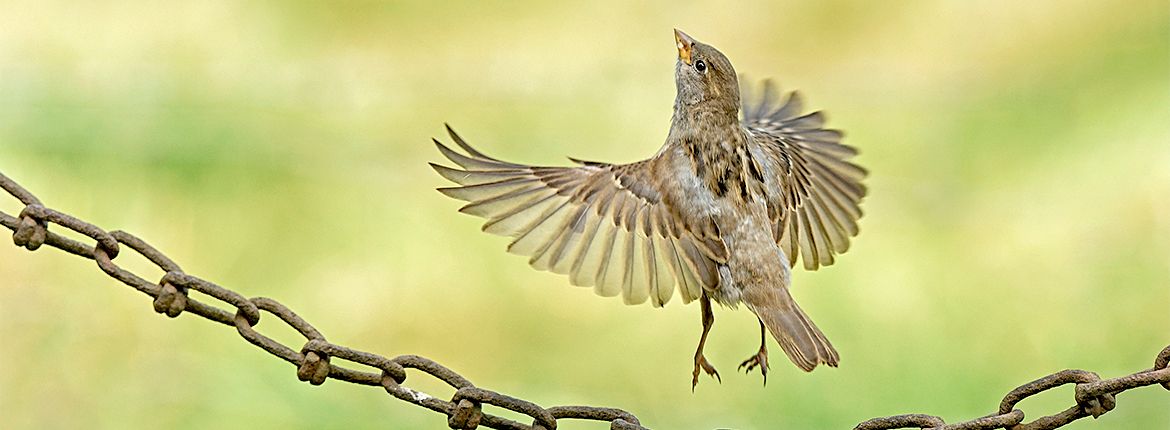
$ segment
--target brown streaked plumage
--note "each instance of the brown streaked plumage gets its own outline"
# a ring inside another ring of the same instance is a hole
[[[741,103],[739,83],[732,65],[718,50],[675,30],[679,58],[675,70],[677,93],[671,127],[664,146],[651,158],[626,165],[575,160],[577,167],[538,167],[502,161],[478,152],[448,127],[450,137],[466,156],[435,140],[440,152],[460,168],[431,164],[438,173],[459,186],[439,189],[446,195],[470,202],[459,211],[488,219],[483,231],[513,238],[507,251],[528,256],[533,267],[567,275],[573,285],[592,287],[601,296],[621,296],[626,304],[650,303],[657,308],[669,301],[677,288],[684,303],[700,300],[703,328],[694,360],[693,387],[701,371],[719,377],[702,353],[713,319],[710,300],[733,309],[742,303],[761,320],[761,348],[739,367],[760,368],[765,380],[768,368],[764,331],[770,332],[793,363],[809,372],[819,364],[838,366],[839,354],[789,295],[790,268],[799,258],[808,271],[834,263],[836,255],[845,252],[858,230],[866,171],[848,160],[858,152],[840,143],[841,132],[823,128],[824,118],[820,112],[802,114],[802,100],[795,91],[777,103],[775,89],[766,81],[759,101]]]

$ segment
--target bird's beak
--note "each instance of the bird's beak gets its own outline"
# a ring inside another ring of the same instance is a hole
[[[689,66],[692,62],[692,51],[695,41],[695,40],[678,29],[674,29],[674,33],[676,41],[676,46],[678,50],[678,58]]]

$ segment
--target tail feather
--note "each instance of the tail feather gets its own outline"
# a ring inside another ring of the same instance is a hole
[[[839,355],[825,336],[795,302],[786,289],[779,289],[776,300],[769,300],[767,304],[757,304],[752,308],[792,362],[805,371],[811,371],[818,365],[822,363],[835,368],[839,362]]]

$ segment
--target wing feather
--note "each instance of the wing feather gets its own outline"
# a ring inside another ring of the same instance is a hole
[[[568,275],[571,284],[591,287],[600,296],[621,296],[626,304],[650,303],[656,307],[668,303],[677,287],[684,303],[699,298],[704,287],[713,287],[718,284],[717,264],[727,258],[727,249],[716,234],[698,228],[694,233],[678,225],[664,205],[652,170],[656,159],[621,165],[593,162],[579,162],[575,167],[539,167],[502,161],[478,151],[448,127],[447,131],[455,145],[466,153],[458,152],[436,140],[435,144],[441,153],[458,167],[430,164],[440,175],[456,185],[438,189],[445,195],[468,202],[460,211],[485,218],[484,231],[512,238],[507,251],[529,257],[529,263],[535,268]]]
[[[840,142],[843,136],[840,131],[824,128],[825,115],[820,112],[803,113],[803,99],[798,92],[790,92],[782,103],[776,104],[776,90],[770,81],[765,81],[758,103],[749,104],[748,90],[742,91],[744,125],[748,131],[753,145],[750,152],[765,172],[765,190],[769,213],[772,218],[775,239],[793,267],[800,259],[806,269],[812,270],[835,263],[836,255],[848,251],[851,238],[859,233],[857,221],[863,216],[859,205],[868,191],[862,182],[869,172],[848,160],[857,155],[857,150]]]

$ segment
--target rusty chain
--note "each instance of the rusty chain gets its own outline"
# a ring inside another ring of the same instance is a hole
[[[870,419],[856,426],[854,430],[880,430],[906,428],[945,430],[984,430],[997,429],[1020,430],[1045,430],[1058,428],[1086,416],[1098,417],[1114,408],[1116,404],[1115,395],[1127,390],[1161,383],[1164,389],[1170,390],[1170,346],[1166,346],[1155,358],[1153,367],[1130,375],[1103,380],[1095,373],[1082,370],[1066,370],[1054,373],[1023,385],[1009,392],[1002,400],[996,413],[968,421],[946,424],[940,417],[922,414],[910,414]],[[1062,412],[1038,418],[1028,423],[1023,423],[1025,416],[1024,412],[1015,408],[1016,404],[1028,397],[1067,384],[1075,384],[1074,405]]]
[[[154,310],[174,319],[186,311],[235,328],[245,340],[273,355],[296,366],[298,379],[318,386],[330,378],[362,385],[380,386],[396,398],[446,415],[451,429],[474,429],[481,425],[496,429],[554,430],[561,419],[577,419],[609,422],[611,430],[647,430],[634,415],[621,409],[586,406],[564,406],[544,408],[534,403],[475,386],[466,378],[434,361],[417,355],[406,355],[390,358],[331,343],[313,326],[278,301],[264,297],[249,298],[211,282],[185,273],[174,261],[138,237],[122,231],[107,231],[70,215],[45,207],[37,197],[0,172],[0,187],[26,205],[16,218],[0,210],[0,224],[12,230],[14,243],[33,252],[45,244],[75,255],[95,260],[100,269],[111,277],[152,297]],[[1114,408],[1116,394],[1134,388],[1158,384],[1170,391],[1170,345],[1156,356],[1153,368],[1117,378],[1102,380],[1094,373],[1081,370],[1066,370],[1043,377],[1012,390],[1002,400],[997,413],[964,422],[946,424],[939,416],[911,414],[870,419],[857,425],[854,430],[878,430],[908,428],[947,430],[1031,430],[1054,429],[1086,416],[1098,417]],[[1025,414],[1014,406],[1027,397],[1070,383],[1075,383],[1075,405],[1061,412],[1024,423]],[[306,342],[299,351],[278,342],[255,330],[264,312],[274,315],[305,337]],[[151,282],[113,263],[123,245],[140,254],[166,272],[157,283]],[[451,400],[444,400],[401,385],[407,380],[406,369],[413,369],[437,378],[456,390]],[[484,403],[532,417],[532,425],[482,412]],[[96,243],[91,246],[47,230],[50,222],[93,239]],[[205,303],[188,296],[192,289],[229,305],[235,312]],[[332,359],[364,365],[377,370],[373,372],[355,370],[333,364]]]
[[[274,299],[263,297],[248,298],[234,291],[183,272],[178,264],[140,238],[122,231],[107,231],[70,215],[44,206],[37,197],[0,172],[0,187],[26,205],[16,218],[0,210],[0,224],[12,230],[14,243],[31,251],[46,245],[95,261],[102,271],[121,282],[152,297],[154,310],[172,318],[191,313],[235,328],[244,339],[267,352],[296,366],[298,379],[318,386],[330,378],[362,385],[379,386],[396,398],[446,415],[451,429],[474,429],[481,425],[496,429],[555,430],[559,420],[574,419],[609,422],[612,430],[647,430],[634,415],[621,409],[586,406],[564,406],[545,408],[531,402],[475,386],[467,379],[435,361],[416,355],[406,355],[390,358],[328,342],[322,333],[290,309]],[[263,313],[272,314],[301,334],[307,340],[299,350],[280,343],[256,330]],[[165,273],[158,282],[152,282],[113,263],[124,246],[145,257]],[[449,401],[401,385],[407,380],[407,369],[412,369],[437,378],[456,390]],[[482,412],[484,403],[532,417],[533,423],[527,424]],[[49,231],[50,223],[81,234],[96,241],[92,246]],[[220,307],[197,300],[189,295],[189,290],[195,290],[229,306]],[[375,371],[362,371],[336,365],[338,360],[367,366]]]

